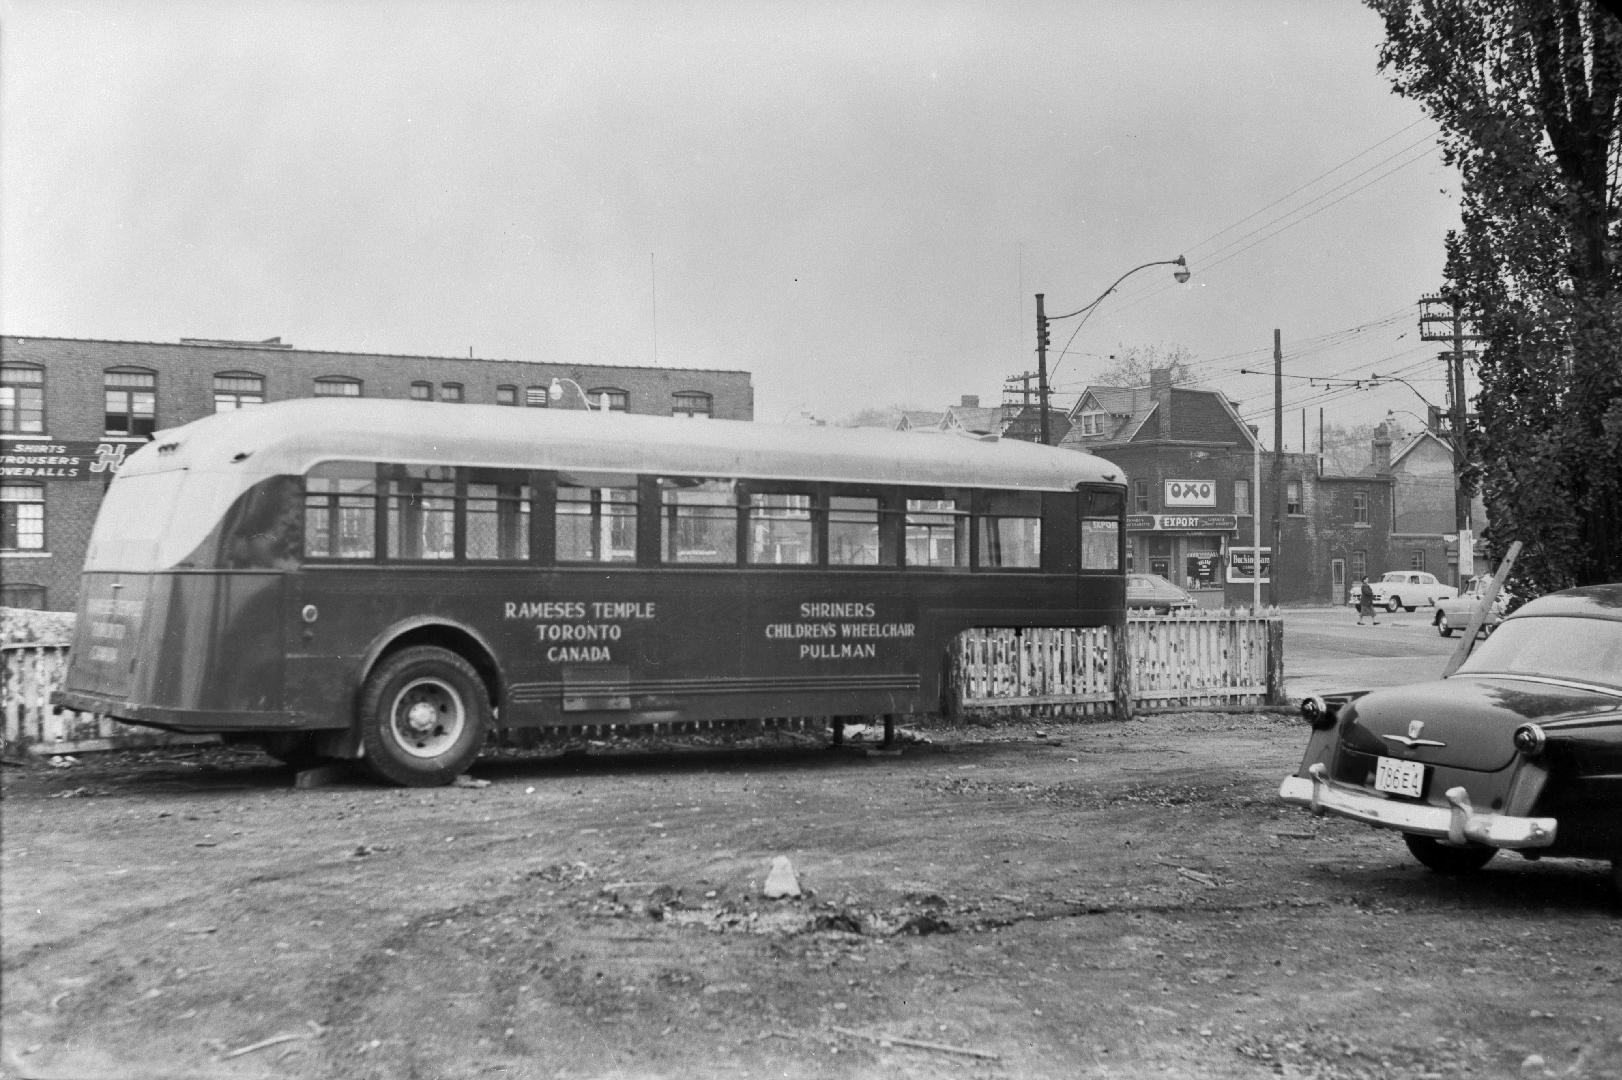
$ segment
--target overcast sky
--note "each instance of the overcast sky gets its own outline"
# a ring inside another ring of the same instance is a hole
[[[300,348],[750,370],[760,420],[839,419],[868,406],[944,407],[971,393],[995,403],[1007,376],[1035,369],[1034,293],[1057,315],[1084,306],[1136,265],[1186,254],[1194,278],[1178,287],[1165,266],[1134,273],[1089,316],[1055,323],[1051,356],[1057,400],[1067,404],[1121,346],[1186,347],[1202,384],[1226,391],[1271,439],[1272,377],[1238,372],[1270,368],[1275,327],[1290,375],[1355,377],[1396,373],[1412,384],[1330,393],[1299,378],[1286,379],[1286,448],[1299,446],[1302,416],[1351,424],[1446,401],[1437,344],[1419,341],[1417,299],[1440,286],[1444,233],[1457,222],[1457,176],[1436,154],[1433,125],[1376,70],[1381,21],[1354,0],[1064,2],[512,2],[2,0],[0,4],[0,323],[6,333],[148,341],[281,338]]]

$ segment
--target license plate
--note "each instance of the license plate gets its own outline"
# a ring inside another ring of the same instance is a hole
[[[1375,773],[1374,787],[1381,792],[1418,798],[1422,797],[1425,777],[1425,767],[1422,763],[1383,757],[1379,757]]]

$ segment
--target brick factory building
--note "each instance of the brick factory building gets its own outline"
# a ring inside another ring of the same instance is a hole
[[[591,394],[593,405],[642,414],[751,420],[754,408],[751,374],[745,371],[622,366],[320,351],[294,348],[275,338],[257,343],[186,338],[175,344],[6,335],[0,338],[0,605],[72,610],[92,522],[118,462],[157,430],[174,427],[218,411],[304,397],[341,396],[403,398],[530,407],[584,407],[582,393]],[[554,402],[548,392],[556,378],[564,395]]]

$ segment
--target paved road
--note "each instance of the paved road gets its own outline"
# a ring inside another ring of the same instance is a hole
[[[1400,685],[1438,677],[1461,639],[1457,636],[1443,639],[1432,625],[1433,609],[1419,608],[1413,612],[1379,613],[1379,623],[1358,625],[1355,610],[1348,607],[1284,608],[1285,638],[1285,686],[1291,701],[1313,693]]]

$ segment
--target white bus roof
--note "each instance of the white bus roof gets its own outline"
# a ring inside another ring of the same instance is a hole
[[[267,476],[301,474],[326,461],[351,460],[426,465],[638,473],[677,476],[746,476],[767,479],[1038,490],[1074,490],[1079,483],[1124,483],[1122,469],[1095,455],[1012,440],[876,429],[776,425],[750,421],[659,417],[613,412],[387,400],[299,399],[222,413],[161,432],[122,466],[121,474],[134,476],[176,468],[240,474],[238,491]]]

